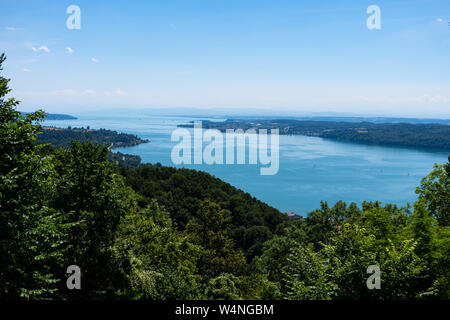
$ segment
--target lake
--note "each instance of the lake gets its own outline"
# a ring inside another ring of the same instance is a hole
[[[320,200],[328,201],[329,206],[340,200],[361,204],[363,200],[397,204],[401,206],[414,202],[416,198],[415,189],[419,184],[421,179],[431,171],[435,163],[444,164],[447,160],[448,152],[430,152],[412,149],[376,146],[337,142],[316,137],[296,136],[280,136],[280,153],[279,172],[274,176],[260,176],[260,168],[255,165],[193,165],[181,165],[184,167],[208,172],[276,208],[284,212],[293,212],[302,215],[320,207]],[[137,135],[152,142],[132,147],[113,150],[142,156],[142,162],[159,163],[169,166],[175,166],[171,160],[171,150],[178,142],[171,142],[171,134],[178,124],[186,123],[201,118],[163,116],[133,115],[113,116],[83,116],[76,120],[45,121],[44,125],[60,127],[84,127],[89,126],[93,129],[104,128]],[[226,119],[200,119],[217,121]]]

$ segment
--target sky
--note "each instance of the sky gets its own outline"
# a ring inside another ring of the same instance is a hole
[[[149,109],[193,108],[217,110],[258,110],[276,115],[285,112],[334,112],[367,115],[432,117],[450,118],[450,0],[318,0],[312,1],[288,0],[149,0],[145,1],[59,0],[0,0],[0,51],[8,54],[3,74],[11,80],[12,95],[21,101],[20,109],[27,112],[43,107],[46,111],[74,114],[98,110],[103,111]],[[72,15],[66,11],[71,4],[80,7],[80,29],[68,29],[67,20]],[[380,29],[369,29],[366,22],[372,14],[366,11],[371,4],[380,7]]]

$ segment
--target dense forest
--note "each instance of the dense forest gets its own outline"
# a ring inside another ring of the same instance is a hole
[[[229,120],[222,122],[203,121],[202,127],[208,129],[217,129],[223,131],[227,129],[279,129],[279,134],[315,136],[339,141],[391,146],[413,147],[446,150],[450,150],[450,126],[446,124],[392,123],[356,122],[343,121],[339,122],[329,121],[323,121],[285,120],[281,119],[273,120],[263,120],[259,121],[251,120]],[[186,124],[179,127],[192,127],[192,124]]]
[[[133,168],[119,168],[107,159],[108,147],[88,142],[75,141],[65,148],[55,148],[36,142],[41,128],[37,123],[46,115],[42,110],[23,116],[16,109],[18,101],[7,97],[9,80],[0,75],[0,300],[83,299],[381,299],[450,299],[450,162],[434,167],[417,188],[418,200],[413,205],[402,208],[376,202],[364,202],[362,207],[340,201],[331,207],[324,201],[320,208],[297,220],[289,219],[286,215],[207,173],[148,164]],[[75,264],[81,268],[81,290],[69,290],[66,285],[67,267]],[[381,271],[381,289],[369,290],[366,284],[369,265],[378,265]],[[5,57],[0,55],[0,71]]]
[[[111,149],[127,146],[133,146],[142,143],[148,142],[148,140],[141,139],[134,135],[121,133],[114,131],[102,129],[100,130],[94,130],[87,128],[74,129],[70,128],[66,129],[56,128],[43,128],[41,127],[38,134],[37,143],[45,145],[41,150],[41,154],[46,155],[53,153],[55,148],[68,147],[71,145],[72,141],[89,141],[95,144],[108,147],[107,159],[120,168],[125,167],[136,168],[140,165],[142,160],[139,155],[124,154],[120,152],[112,152]]]
[[[119,133],[111,130],[103,129],[78,128],[66,128],[42,127],[37,142],[40,143],[51,143],[55,148],[64,147],[69,147],[72,141],[84,142],[89,141],[95,144],[104,145],[108,145],[110,149],[113,149],[121,147],[129,147],[148,142],[148,140],[139,138],[135,135],[123,133]]]
[[[284,227],[290,225],[288,216],[284,214],[238,189],[207,173],[194,170],[181,169],[145,164],[136,169],[125,169],[119,170],[127,183],[138,195],[137,202],[139,206],[144,208],[155,200],[169,212],[171,218],[176,222],[178,229],[183,230],[194,219],[201,208],[202,202],[208,200],[218,205],[222,211],[225,222],[224,227],[228,234],[234,241],[236,247],[242,250],[247,259],[251,261],[254,256],[262,254],[262,244],[273,237],[273,235],[281,234]]]

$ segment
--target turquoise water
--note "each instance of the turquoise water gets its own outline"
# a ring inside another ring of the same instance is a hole
[[[182,165],[185,167],[205,171],[249,193],[253,196],[285,212],[292,211],[301,215],[320,207],[320,200],[326,200],[331,205],[340,200],[347,202],[378,201],[403,205],[416,200],[415,189],[419,184],[421,179],[431,171],[434,163],[446,163],[448,152],[428,152],[413,149],[360,145],[362,144],[341,143],[314,137],[296,136],[280,136],[280,161],[278,174],[270,176],[261,176],[257,165]],[[160,163],[169,166],[175,166],[171,160],[171,150],[178,142],[171,142],[171,134],[177,124],[186,123],[197,118],[179,117],[144,116],[136,117],[132,116],[112,117],[107,115],[100,117],[81,117],[77,120],[61,121],[46,121],[45,125],[64,127],[70,126],[74,127],[89,126],[94,129],[105,128],[138,135],[143,138],[149,138],[151,142],[133,147],[117,149],[123,153],[136,154],[142,157],[143,162]],[[201,118],[207,120],[213,119]]]

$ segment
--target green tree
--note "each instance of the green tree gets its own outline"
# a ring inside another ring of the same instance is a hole
[[[335,231],[341,229],[342,225],[347,222],[347,220],[351,218],[355,220],[361,216],[361,212],[353,202],[348,208],[346,203],[342,201],[338,201],[331,209],[326,202],[321,201],[321,209],[308,213],[306,220],[306,224],[305,228],[311,242],[315,244],[316,249],[320,247],[319,244],[321,242],[325,243]]]
[[[337,298],[342,299],[399,299],[416,298],[429,288],[423,282],[425,274],[425,263],[415,253],[417,242],[411,239],[402,241],[396,245],[390,239],[386,245],[378,242],[373,234],[369,233],[367,229],[357,226],[346,225],[343,230],[335,235],[328,246],[324,248],[326,255],[333,263],[331,267],[334,274],[333,278],[338,287]],[[378,265],[381,271],[381,290],[369,290],[365,284],[369,276],[366,272],[369,265]]]
[[[107,160],[107,148],[87,142],[83,143],[72,142],[71,147],[66,149],[58,149],[55,153],[54,162],[57,179],[56,186],[58,192],[52,203],[52,207],[65,213],[65,222],[70,223],[76,223],[69,236],[69,246],[66,258],[69,264],[78,265],[81,269],[83,281],[83,290],[68,293],[68,297],[94,298],[112,296],[117,289],[115,285],[116,277],[121,275],[114,268],[113,253],[112,248],[117,230],[121,219],[126,213],[136,211],[135,199],[130,189],[124,185],[122,177],[116,173],[115,167]]]
[[[387,245],[389,239],[395,238],[395,230],[393,222],[391,218],[390,212],[384,208],[380,207],[374,207],[364,212],[362,220],[362,224],[367,229],[369,233],[373,234],[381,245]]]
[[[190,221],[186,227],[186,233],[189,240],[193,243],[203,247],[203,252],[199,262],[199,271],[208,278],[213,278],[218,276],[222,273],[230,273],[238,275],[244,272],[246,268],[246,261],[242,251],[234,251],[234,244],[233,240],[229,238],[225,229],[225,225],[226,221],[224,217],[223,212],[219,205],[208,200],[201,202],[197,218]]]
[[[254,259],[253,265],[257,271],[263,274],[268,280],[273,282],[278,286],[279,290],[283,290],[282,272],[280,272],[285,266],[292,249],[298,246],[307,245],[308,236],[305,231],[301,226],[292,226],[285,229],[285,235],[281,236],[276,236],[264,243],[262,255]]]
[[[431,173],[422,179],[421,184],[416,190],[416,192],[419,196],[420,199],[424,200],[430,213],[437,219],[439,225],[444,226],[450,225],[450,189],[449,162],[445,165],[441,165],[435,164],[434,169]]]
[[[329,244],[322,249],[324,257],[330,262],[329,266],[330,270],[331,278],[337,287],[336,296],[340,299],[360,299],[369,298],[372,292],[367,289],[366,280],[368,276],[366,272],[368,266],[373,265],[379,265],[377,258],[377,244],[376,237],[365,228],[357,225],[345,224],[342,229],[331,238]]]
[[[380,255],[380,268],[382,272],[382,289],[378,292],[374,290],[378,298],[387,300],[406,299],[416,299],[429,293],[430,288],[426,280],[427,274],[427,267],[423,260],[418,257],[416,253],[417,241],[411,239],[409,240],[403,240],[400,244],[396,246],[392,244],[383,251]]]
[[[127,252],[131,268],[130,275],[130,295],[135,298],[150,299],[193,299],[201,297],[200,276],[197,272],[197,262],[200,256],[202,248],[189,242],[186,237],[174,228],[167,212],[154,200],[147,208],[138,213],[128,214],[121,224],[116,246],[118,251]]]
[[[254,299],[263,300],[273,300],[281,298],[281,294],[276,284],[268,280],[264,275],[257,273],[253,273],[247,276],[240,276],[238,284],[239,291],[239,295],[242,299],[247,300],[256,300]]]
[[[439,295],[439,299],[450,299],[450,227],[449,226],[445,227],[442,227],[437,230],[435,241],[435,245],[432,252],[433,260],[433,277],[435,280],[435,287]]]
[[[435,236],[436,229],[435,231],[436,220],[431,216],[426,207],[424,200],[420,199],[414,204],[414,210],[413,214],[409,218],[410,220],[408,224],[409,237],[418,241],[418,243],[415,251],[419,257],[431,263],[431,257],[433,250],[433,243]]]
[[[14,108],[20,103],[13,98],[6,98],[7,94],[11,91],[8,86],[9,80],[0,75],[0,299],[8,298],[13,299],[45,299],[55,296],[58,289],[60,277],[58,273],[63,264],[64,244],[66,240],[67,226],[62,223],[61,215],[49,207],[49,200],[54,197],[56,192],[54,176],[54,169],[50,157],[39,157],[39,146],[34,145],[40,126],[33,123],[42,119],[45,114],[40,111],[23,116]],[[0,57],[0,72],[6,58],[3,53]]]
[[[337,289],[337,285],[333,280],[330,272],[330,265],[331,261],[324,255],[322,251],[315,252],[311,246],[306,247],[302,246],[294,247],[288,257],[286,267],[282,269],[283,277],[285,284],[285,298],[295,300],[329,300],[336,296]]]
[[[294,299],[407,299],[418,298],[429,294],[429,288],[424,280],[426,276],[426,265],[415,253],[417,242],[413,240],[403,240],[397,246],[391,241],[385,246],[376,241],[376,237],[365,229],[356,225],[345,224],[342,230],[335,233],[328,244],[324,245],[322,249],[314,251],[311,246],[299,246],[294,248],[288,259],[287,267],[283,269],[283,279],[286,283],[284,292],[287,298]],[[366,282],[368,278],[367,268],[372,265],[378,265],[381,271],[381,290],[368,290]]]
[[[240,300],[239,291],[236,284],[240,281],[237,277],[232,274],[227,273],[223,273],[218,276],[214,278],[209,280],[208,285],[206,291],[206,295],[209,299],[218,300]]]

